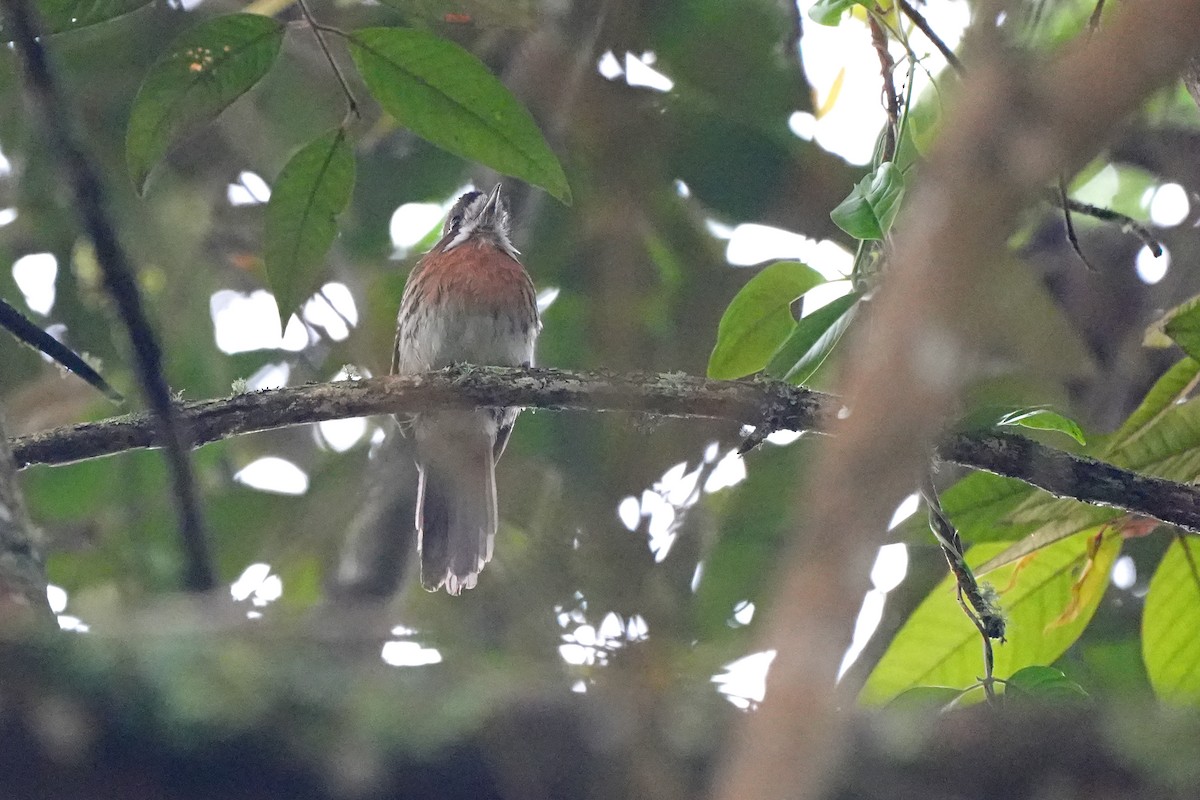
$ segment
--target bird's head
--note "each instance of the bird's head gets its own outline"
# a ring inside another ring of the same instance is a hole
[[[516,260],[519,254],[510,240],[511,220],[501,185],[497,184],[488,195],[473,190],[462,195],[453,206],[444,224],[441,252],[447,252],[469,241],[481,241],[488,242],[503,250]]]

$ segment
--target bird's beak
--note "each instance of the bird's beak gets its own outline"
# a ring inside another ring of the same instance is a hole
[[[502,184],[497,184],[488,196],[484,206],[480,212],[479,218],[482,225],[489,228],[493,228],[502,209]]]

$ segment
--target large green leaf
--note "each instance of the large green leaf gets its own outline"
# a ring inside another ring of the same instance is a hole
[[[1099,527],[1041,550],[1019,562],[986,576],[999,593],[999,602],[1007,622],[1008,642],[995,645],[995,676],[1005,678],[1027,666],[1051,664],[1078,638],[1091,618],[1107,587],[1109,571],[1123,544],[1118,534],[1106,533],[1095,545]],[[954,581],[949,575],[926,597],[901,628],[868,679],[859,698],[866,704],[882,704],[913,687],[933,685],[967,688],[983,673],[980,634],[958,605]],[[975,566],[999,552],[1004,545],[986,544],[969,549],[967,562]]]
[[[1167,701],[1200,706],[1200,636],[1196,635],[1200,627],[1200,544],[1194,537],[1186,536],[1176,540],[1166,552],[1150,583],[1143,613],[1142,632],[1143,656],[1150,681],[1156,693]]]
[[[401,28],[367,28],[347,35],[351,54],[370,91],[388,114],[423,138],[448,151],[541,187],[563,202],[570,204],[570,189],[562,169],[531,116],[477,58],[459,46],[423,31]]]
[[[324,259],[337,233],[335,218],[349,203],[355,175],[354,155],[343,130],[339,128],[323,135],[304,147],[291,158],[275,183],[266,209],[264,255],[268,279],[276,300],[283,329],[293,311],[318,288],[323,271]]]
[[[887,234],[899,210],[904,191],[904,177],[902,171],[890,162],[885,162],[861,180],[841,203],[830,212],[831,219],[845,232],[857,239],[880,240]]]
[[[1020,481],[984,472],[977,472],[967,476],[943,492],[939,498],[945,512],[955,524],[964,540],[976,544],[985,542],[1012,541],[1030,533],[1036,528],[1035,524],[1016,525],[1007,517],[1038,490]],[[904,537],[906,541],[929,541],[928,523],[922,518],[914,518],[904,524],[904,528],[913,528],[912,532],[919,535],[919,540],[907,532]]]
[[[150,69],[134,100],[126,137],[126,157],[129,174],[140,194],[150,171],[167,152],[174,138],[186,129],[212,119],[265,75],[278,55],[284,32],[283,24],[270,18],[249,14],[234,14],[205,21],[185,32],[169,46],[167,54]]]
[[[1176,403],[1166,409],[1142,435],[1125,442],[1108,453],[1108,460],[1115,464],[1129,469],[1179,481],[1193,481],[1200,473],[1200,400],[1193,399],[1182,403]]]
[[[1145,345],[1150,346],[1167,346],[1173,342],[1181,347],[1192,358],[1200,358],[1200,297],[1194,297],[1170,310],[1148,328],[1145,335]]]
[[[46,33],[54,34],[94,25],[127,14],[149,4],[152,0],[40,0],[35,4],[40,14],[43,28]],[[7,42],[11,40],[4,18],[0,15],[0,41]]]
[[[853,319],[862,295],[855,292],[836,299],[799,321],[785,341],[780,345],[767,364],[766,371],[770,376],[799,385],[804,383],[821,365],[839,341]]]
[[[729,304],[719,323],[716,344],[710,357],[707,371],[708,377],[716,379],[735,379],[761,370],[796,325],[790,305],[808,290],[824,282],[824,277],[804,264],[789,261],[772,264],[761,271],[747,282]]]
[[[1153,426],[1158,419],[1185,398],[1200,376],[1200,361],[1189,357],[1178,362],[1158,379],[1139,405],[1111,438],[1105,452],[1106,456],[1126,446]]]
[[[909,711],[929,709],[941,712],[947,710],[957,703],[964,694],[963,690],[959,688],[939,686],[918,686],[901,692],[889,702],[888,708]]]

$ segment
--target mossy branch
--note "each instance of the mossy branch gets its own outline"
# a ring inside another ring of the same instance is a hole
[[[508,368],[461,366],[419,376],[378,378],[284,388],[180,404],[176,411],[197,446],[238,435],[335,419],[378,414],[401,414],[437,408],[513,405],[543,409],[639,413],[665,417],[717,419],[774,430],[835,432],[841,402],[834,396],[776,382],[751,380],[715,381],[679,373],[655,374],[618,374],[603,372],[576,372],[546,368]],[[993,431],[950,435],[936,450],[942,460],[1015,478],[1060,496],[1123,509],[1200,533],[1200,489],[1161,478],[1144,475],[1053,448],[1016,435]],[[160,445],[161,437],[154,419],[142,413],[58,428],[10,440],[19,468],[40,464],[62,464]]]

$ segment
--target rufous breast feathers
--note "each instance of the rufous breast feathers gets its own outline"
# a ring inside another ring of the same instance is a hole
[[[526,304],[533,292],[531,282],[521,265],[502,250],[486,242],[470,241],[447,252],[431,254],[421,266],[422,273],[418,279],[424,286],[424,294],[434,304],[452,301],[474,308],[520,308]]]

